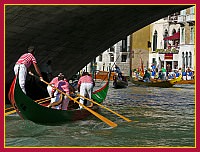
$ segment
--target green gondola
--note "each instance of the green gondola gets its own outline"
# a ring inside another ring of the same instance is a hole
[[[37,103],[25,94],[24,94],[19,85],[18,77],[16,76],[14,79],[9,92],[9,99],[11,102],[13,106],[22,119],[27,119],[40,124],[49,124],[64,123],[68,121],[72,121],[86,118],[88,116],[92,114],[87,110],[85,109],[77,110],[79,109],[64,110],[60,110],[49,108],[41,104]],[[96,91],[92,93],[92,99],[96,102],[100,104],[105,100],[108,91],[109,85],[109,79],[108,81],[103,87]],[[99,107],[96,104],[89,108],[94,111],[97,111]]]

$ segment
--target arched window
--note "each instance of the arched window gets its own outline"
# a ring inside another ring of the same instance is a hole
[[[127,37],[123,39],[122,42],[122,52],[127,52]]]
[[[177,32],[176,31],[174,28],[172,31],[172,35],[173,35]]]
[[[156,51],[157,47],[157,31],[155,30],[153,37],[153,51]]]
[[[192,54],[193,53],[189,52],[189,63],[190,69],[192,66]]]
[[[181,32],[180,34],[181,38],[180,40],[181,42],[179,43],[184,44],[185,42],[185,28],[183,27],[181,27],[180,31],[181,29],[180,33]]]
[[[164,49],[168,48],[167,47],[167,41],[169,40],[164,40]],[[165,29],[164,38],[168,36],[168,31],[166,30]]]
[[[186,52],[186,69],[188,66],[188,52]]]
[[[100,54],[99,57],[99,62],[102,62],[102,54]]]
[[[114,56],[111,52],[110,55],[110,62],[114,62]]]
[[[182,68],[185,68],[185,59],[184,52],[182,52]]]
[[[190,44],[194,44],[194,33],[195,35],[194,31],[195,31],[193,26],[191,26],[190,29]]]

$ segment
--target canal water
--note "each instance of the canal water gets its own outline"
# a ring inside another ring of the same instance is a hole
[[[128,122],[104,109],[100,109],[100,114],[105,116],[119,125],[115,128],[111,128],[106,124],[94,116],[91,116],[86,119],[55,126],[48,126],[36,124],[27,120],[21,120],[17,114],[12,114],[5,117],[5,146],[8,147],[195,147],[195,85],[176,85],[172,88],[161,88],[136,86],[130,82],[128,88],[122,89],[116,89],[112,88],[112,82],[107,97],[103,105],[124,116],[132,120],[132,122]]]

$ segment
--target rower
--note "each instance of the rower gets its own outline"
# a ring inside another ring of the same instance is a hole
[[[51,97],[51,102],[48,106],[48,107],[52,107],[56,109],[68,110],[67,109],[69,103],[69,100],[67,96],[62,96],[64,95],[55,89],[56,88],[61,91],[67,94],[68,96],[70,93],[70,87],[68,82],[66,78],[65,80],[63,73],[59,73],[59,75],[53,79],[50,83],[50,84],[54,85],[55,88],[52,88],[51,86],[47,88],[48,91]]]

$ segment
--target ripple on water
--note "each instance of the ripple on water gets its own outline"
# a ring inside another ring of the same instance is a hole
[[[104,147],[149,147],[166,146],[177,147],[181,146],[194,147],[195,143],[195,92],[194,85],[176,85],[172,88],[137,87],[133,85],[129,85],[129,87],[125,89],[115,89],[110,87],[107,97],[103,104],[103,105],[124,116],[132,120],[132,122],[128,122],[114,114],[102,108],[99,113],[114,122],[118,124],[118,127],[114,128],[109,127],[106,123],[100,120],[93,115],[84,120],[82,120],[55,126],[49,126],[39,125],[29,121],[24,121],[15,115],[6,117],[6,146],[41,146],[72,147],[93,147],[97,146]]]

